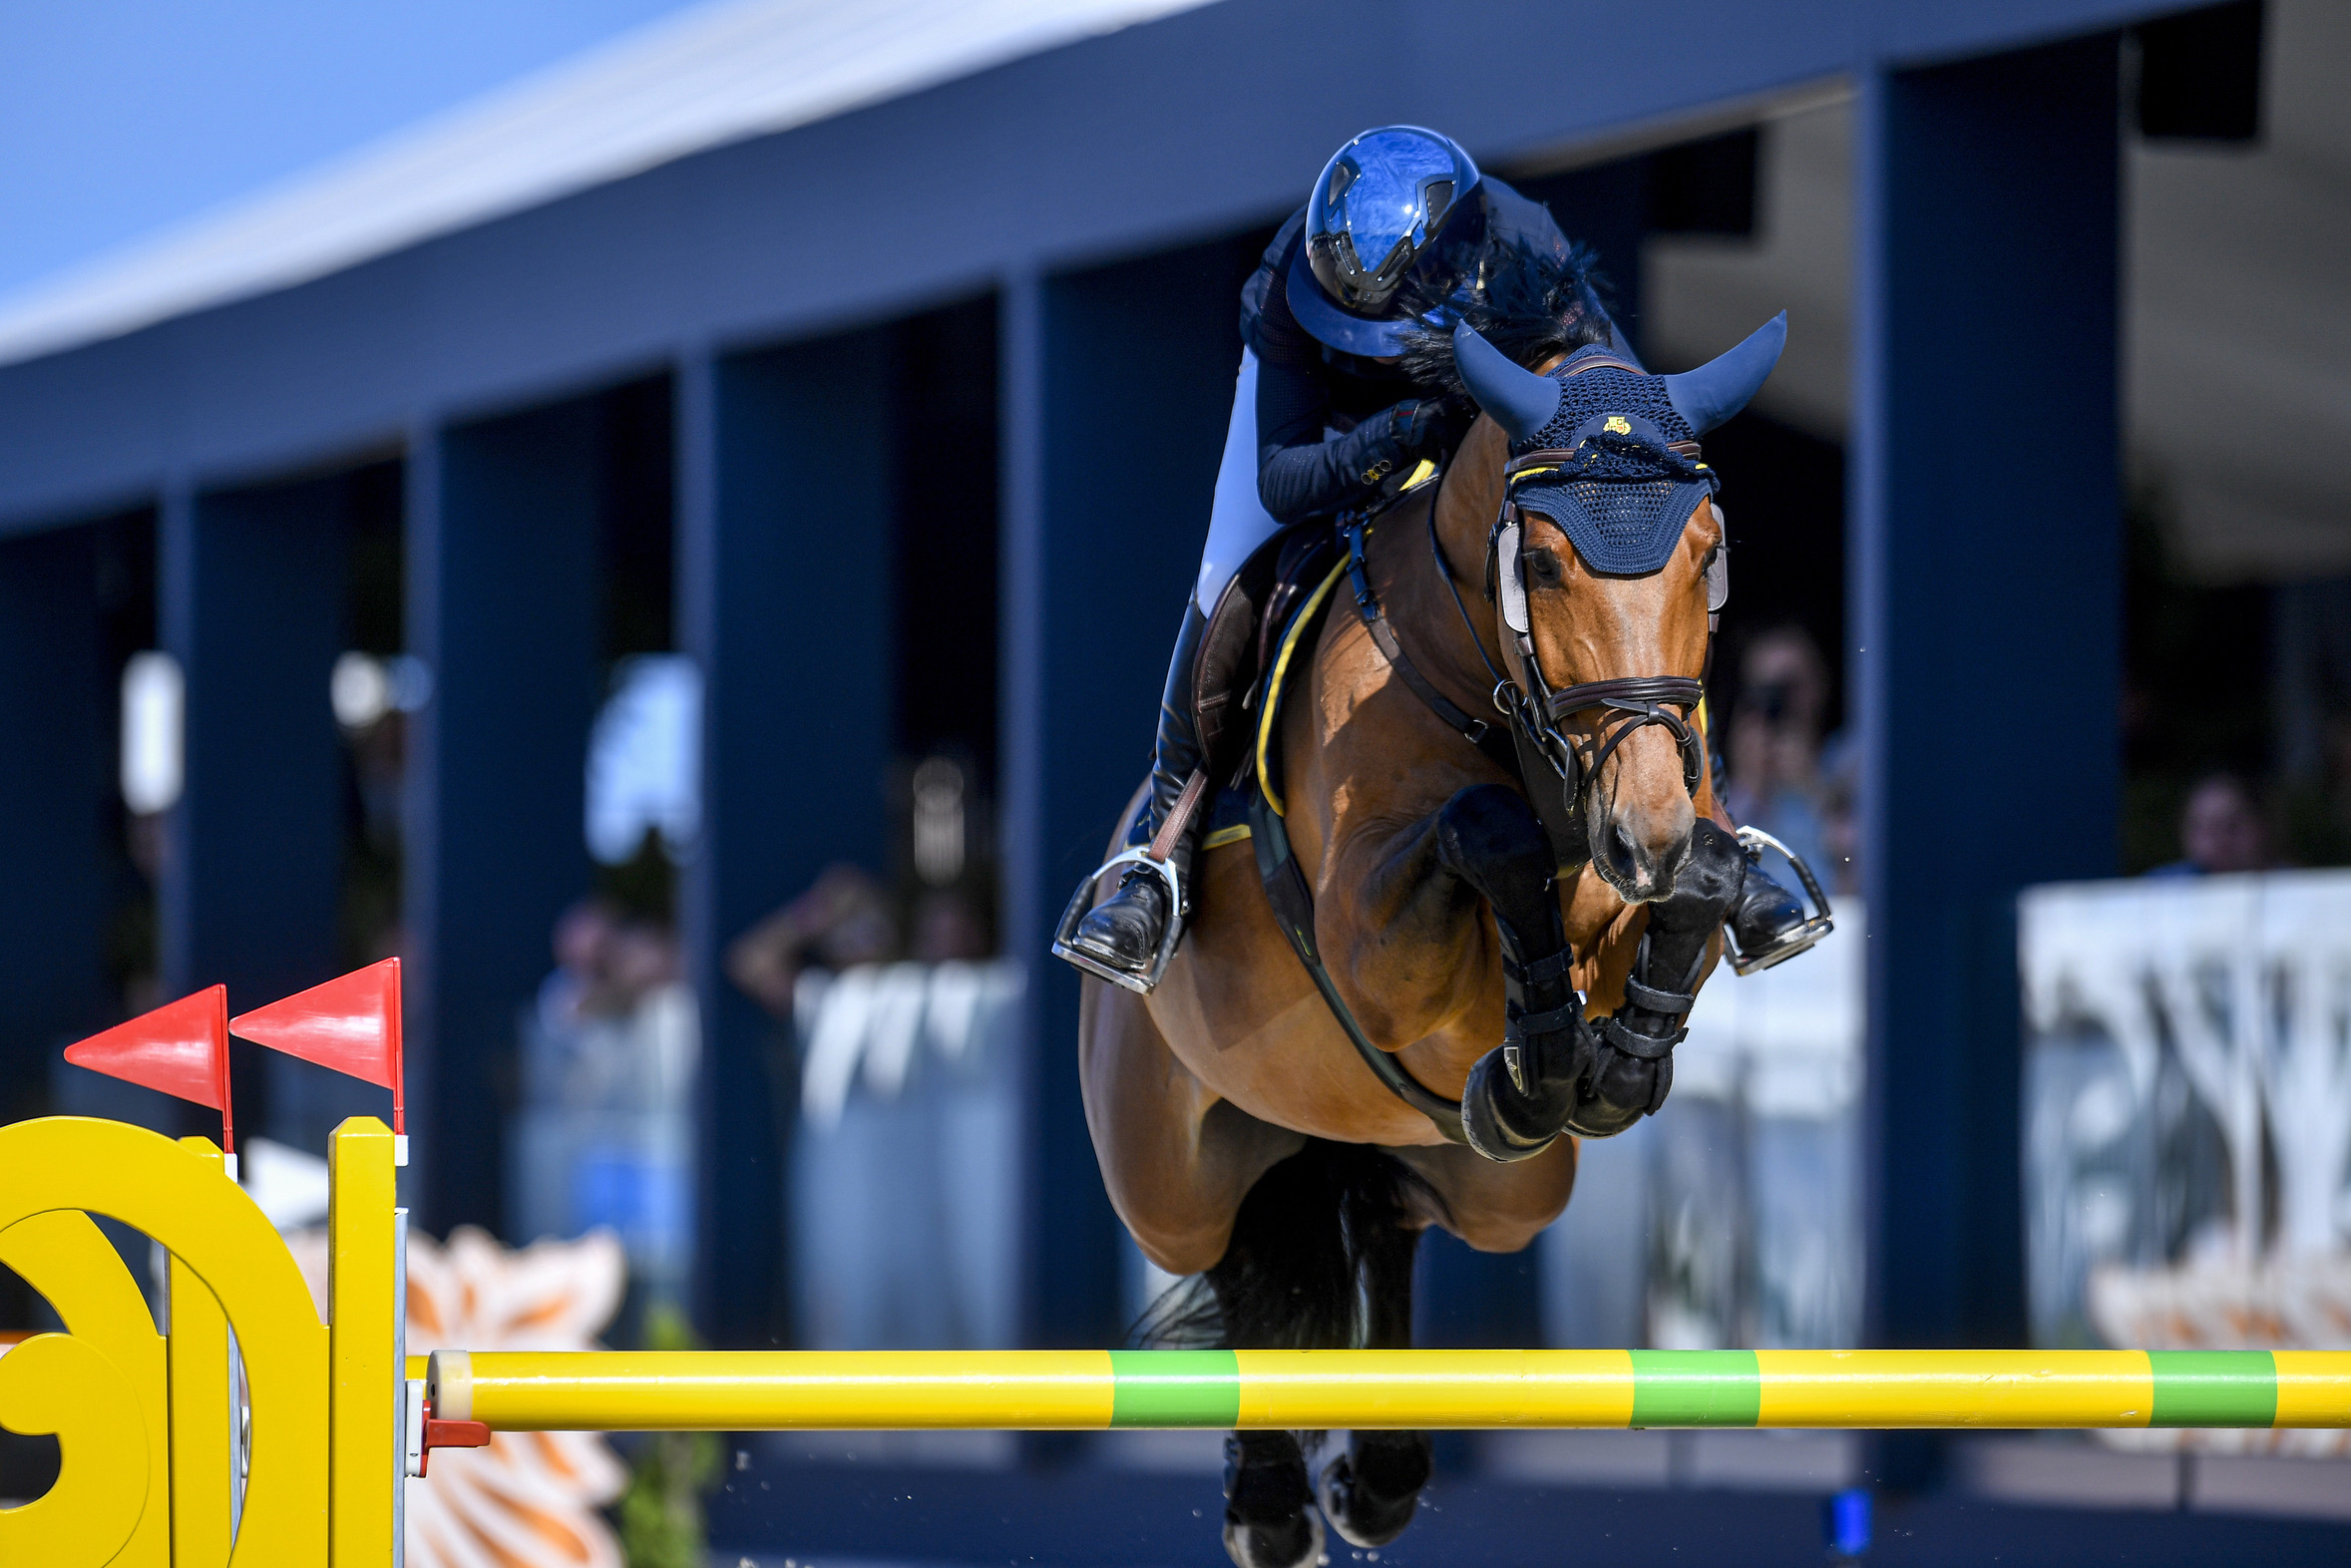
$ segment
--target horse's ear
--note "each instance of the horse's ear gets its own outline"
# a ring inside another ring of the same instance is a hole
[[[1516,443],[1529,439],[1549,423],[1558,408],[1562,394],[1561,384],[1552,378],[1532,372],[1515,364],[1465,323],[1456,327],[1452,337],[1455,361],[1464,384],[1483,412],[1493,417]]]
[[[1786,340],[1786,315],[1783,311],[1737,346],[1692,371],[1663,377],[1671,402],[1697,435],[1705,435],[1741,411],[1760,389],[1779,359]]]

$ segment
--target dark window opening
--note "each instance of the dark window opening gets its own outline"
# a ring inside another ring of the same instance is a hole
[[[603,660],[601,687],[610,696],[629,678],[628,660],[674,650],[674,390],[670,378],[660,375],[614,387],[596,396],[597,454],[597,561],[601,583],[600,646]],[[597,864],[595,892],[625,919],[648,923],[665,943],[672,941],[677,885],[675,855],[683,846],[665,847],[649,828],[633,853],[621,861]]]
[[[402,812],[407,746],[405,706],[420,697],[399,656],[405,645],[404,464],[389,460],[354,470],[342,479],[342,515],[347,539],[345,655],[335,674],[343,689],[332,692],[346,753],[344,863],[341,908],[342,951],[345,968],[357,968],[400,953],[402,942]],[[352,654],[371,662],[355,669]]]
[[[887,331],[893,620],[894,711],[890,792],[894,876],[905,950],[920,959],[979,958],[994,950],[995,870],[992,839],[998,724],[998,567],[997,298],[990,294],[900,320]]]
[[[1724,477],[1720,503],[1730,526],[1730,595],[1721,617],[1710,687],[1710,707],[1719,725],[1743,700],[1741,668],[1744,654],[1757,637],[1784,626],[1799,627],[1822,657],[1826,689],[1821,706],[1824,733],[1837,729],[1844,711],[1841,651],[1845,645],[1844,501],[1844,448],[1750,410],[1707,435],[1705,458]]]
[[[163,849],[161,816],[135,817],[124,804],[119,777],[122,677],[134,654],[158,647],[157,588],[157,517],[150,509],[92,524],[95,570],[94,588],[104,648],[102,668],[106,671],[104,741],[107,751],[103,793],[110,911],[105,941],[111,1023],[160,1004],[157,885]]]
[[[1754,232],[1757,216],[1757,194],[1761,132],[1754,126],[1670,147],[1651,156],[1649,226],[1651,232],[1747,237]]]
[[[673,395],[670,379],[664,376],[623,384],[598,396],[600,487],[600,556],[604,579],[602,641],[606,660],[673,649]]]
[[[2265,23],[2263,0],[2232,1],[2141,24],[2133,33],[2137,46],[2137,115],[2140,132],[2149,139],[2220,142],[2257,142],[2262,131],[2261,63]]]

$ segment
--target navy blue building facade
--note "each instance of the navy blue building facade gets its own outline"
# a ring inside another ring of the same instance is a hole
[[[613,388],[656,386],[670,413],[673,642],[705,672],[704,831],[679,912],[704,1020],[697,1315],[714,1344],[765,1345],[782,1332],[781,1154],[770,1104],[767,1023],[720,979],[723,946],[834,858],[883,858],[896,692],[995,673],[969,701],[993,712],[1004,950],[1030,962],[1025,1332],[1034,1345],[1103,1344],[1120,1329],[1114,1221],[1095,1175],[1074,1078],[1075,978],[1042,958],[1048,926],[1139,772],[1167,641],[1196,560],[1233,382],[1235,269],[1347,134],[1398,119],[1442,126],[1498,171],[1560,167],[1572,150],[1686,121],[1717,126],[1839,78],[1856,94],[1858,180],[1846,666],[1864,752],[1870,951],[1871,1335],[1881,1344],[1998,1344],[2023,1338],[2013,893],[2026,883],[2112,870],[2121,624],[2117,458],[2118,41],[2146,0],[1678,0],[1628,11],[1532,0],[1406,0],[1341,9],[1302,0],[1226,0],[774,136],[713,150],[273,292],[0,368],[0,827],[17,884],[0,903],[0,1084],[38,1081],[57,1042],[106,1022],[107,892],[124,874],[108,807],[113,736],[106,540],[153,519],[156,638],[187,670],[187,780],[159,867],[160,970],[168,994],[222,980],[245,1006],[332,974],[341,855],[328,668],[347,640],[353,474],[398,463],[406,648],[434,677],[411,731],[404,841],[415,1193],[427,1229],[498,1218],[498,1054],[546,963],[548,927],[590,876],[574,802],[598,688]],[[981,659],[906,634],[904,579],[929,565],[903,518],[927,462],[987,474],[998,643]],[[952,377],[986,383],[996,436],[980,469],[907,439],[906,321],[980,314],[990,331],[934,336]],[[1639,234],[1638,182],[1586,179],[1570,224],[1609,245]]]

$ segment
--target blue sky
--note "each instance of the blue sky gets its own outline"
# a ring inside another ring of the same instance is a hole
[[[684,5],[678,0],[0,0],[0,293],[224,201]]]

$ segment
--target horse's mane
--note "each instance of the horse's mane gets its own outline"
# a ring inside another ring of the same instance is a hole
[[[1486,284],[1459,317],[1517,364],[1530,367],[1588,344],[1607,344],[1610,331],[1599,300],[1602,283],[1591,249],[1571,244],[1563,255],[1515,241],[1494,244],[1485,258]],[[1449,328],[1418,327],[1407,331],[1400,365],[1418,388],[1428,393],[1466,400],[1470,398],[1455,365]]]

